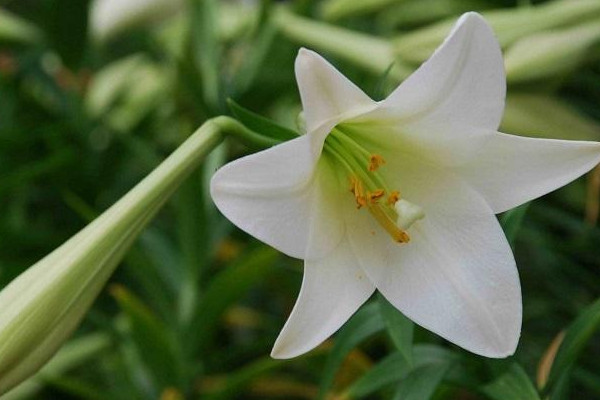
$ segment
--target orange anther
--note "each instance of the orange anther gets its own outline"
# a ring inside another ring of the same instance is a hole
[[[377,202],[378,200],[384,196],[385,192],[383,189],[378,189],[372,192],[367,192],[367,198],[369,202],[369,203],[373,204]]]
[[[394,190],[392,191],[391,191],[388,197],[387,202],[390,205],[394,205],[400,198],[400,194],[398,191]]]
[[[372,154],[369,159],[368,171],[372,172],[376,171],[380,166],[386,163],[386,162],[382,156],[377,154]]]

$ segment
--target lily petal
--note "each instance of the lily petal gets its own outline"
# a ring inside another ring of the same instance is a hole
[[[448,37],[427,62],[408,78],[386,99],[373,111],[359,115],[343,123],[355,126],[357,131],[365,132],[364,139],[385,144],[399,152],[416,154],[438,164],[451,166],[463,163],[474,157],[485,142],[490,131],[496,131],[502,118],[506,89],[505,75],[500,47],[490,27],[480,15],[470,12],[461,17]]]
[[[407,123],[414,121],[421,126],[426,125],[428,130],[435,129],[441,134],[447,134],[449,126],[470,126],[479,128],[496,130],[502,118],[506,88],[506,82],[500,46],[491,28],[479,14],[470,11],[461,17],[450,34],[429,60],[407,79],[381,104],[381,108],[394,113]]]
[[[326,257],[316,261],[306,261],[303,281],[300,293],[294,308],[289,318],[276,341],[271,354],[273,358],[291,358],[307,352],[317,346],[339,329],[350,317],[371,295],[374,291],[374,287],[360,268],[347,240],[342,240],[336,250]]]
[[[471,352],[489,357],[506,357],[514,352],[519,338],[522,312],[520,286],[517,269],[509,246],[493,212],[477,192],[451,174],[413,160],[402,165],[389,166],[395,171],[401,171],[402,192],[405,198],[421,206],[426,214],[424,219],[415,223],[409,230],[411,242],[401,245],[393,242],[381,228],[365,213],[356,213],[348,233],[356,255],[369,278],[387,299],[413,321]]]
[[[336,199],[340,194],[339,181],[325,159],[319,160],[314,136],[306,135],[261,152],[238,159],[224,166],[216,172],[211,181],[211,195],[219,210],[238,227],[289,256],[306,259],[319,258],[334,249],[341,239],[344,228],[335,205]]]
[[[495,213],[500,213],[552,191],[564,185],[590,170],[600,162],[600,143],[594,142],[541,139],[516,136],[497,132],[491,135],[476,157],[466,164],[453,169],[484,197]]]
[[[353,83],[322,57],[313,51],[301,48],[295,61],[295,71],[306,122],[307,132],[313,132],[324,124],[328,124],[329,128],[326,133],[343,119],[365,112],[374,108],[376,103]]]

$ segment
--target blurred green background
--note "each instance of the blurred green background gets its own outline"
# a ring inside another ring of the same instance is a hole
[[[380,99],[430,55],[462,12],[480,10],[493,26],[504,49],[509,86],[503,131],[514,134],[567,139],[600,140],[600,0],[433,0],[297,1],[125,0],[95,1],[43,0],[0,0],[0,287],[69,238],[141,180],[206,119],[230,112],[226,99],[293,129],[301,109],[292,66],[300,45],[317,50],[375,99]],[[375,296],[338,334],[310,354],[288,361],[270,360],[268,353],[295,300],[302,278],[302,262],[280,255],[234,228],[215,210],[206,187],[213,170],[227,161],[257,149],[229,139],[209,156],[201,169],[190,178],[138,240],[76,334],[46,368],[3,398],[10,399],[406,399],[600,399],[600,340],[595,332],[600,320],[600,230],[598,226],[600,170],[500,218],[514,247],[523,290],[524,311],[523,330],[517,354],[507,360],[488,360],[467,353],[416,326],[413,346],[398,346],[395,322],[386,317],[386,304]]]

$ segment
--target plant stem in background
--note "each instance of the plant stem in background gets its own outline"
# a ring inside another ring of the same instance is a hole
[[[325,23],[317,22],[295,15],[284,8],[280,8],[276,14],[274,21],[276,25],[284,35],[293,40],[323,51],[327,51],[352,63],[360,66],[376,74],[381,74],[393,64],[390,75],[399,81],[408,76],[414,68],[405,65],[395,57],[393,46],[389,40],[366,34],[338,27]]]

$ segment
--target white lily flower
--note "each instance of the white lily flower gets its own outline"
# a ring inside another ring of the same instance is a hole
[[[522,310],[519,278],[512,252],[495,215],[554,190],[588,171],[600,161],[600,143],[525,138],[497,132],[504,108],[505,76],[500,46],[488,24],[476,13],[464,14],[435,54],[381,103],[373,101],[318,54],[301,48],[295,67],[308,132],[301,137],[235,161],[221,168],[212,179],[211,194],[220,211],[240,228],[286,254],[305,260],[304,278],[299,298],[273,349],[273,358],[290,358],[308,352],[336,331],[377,289],[398,309],[418,324],[471,352],[490,357],[505,357],[514,353],[520,333]]]

